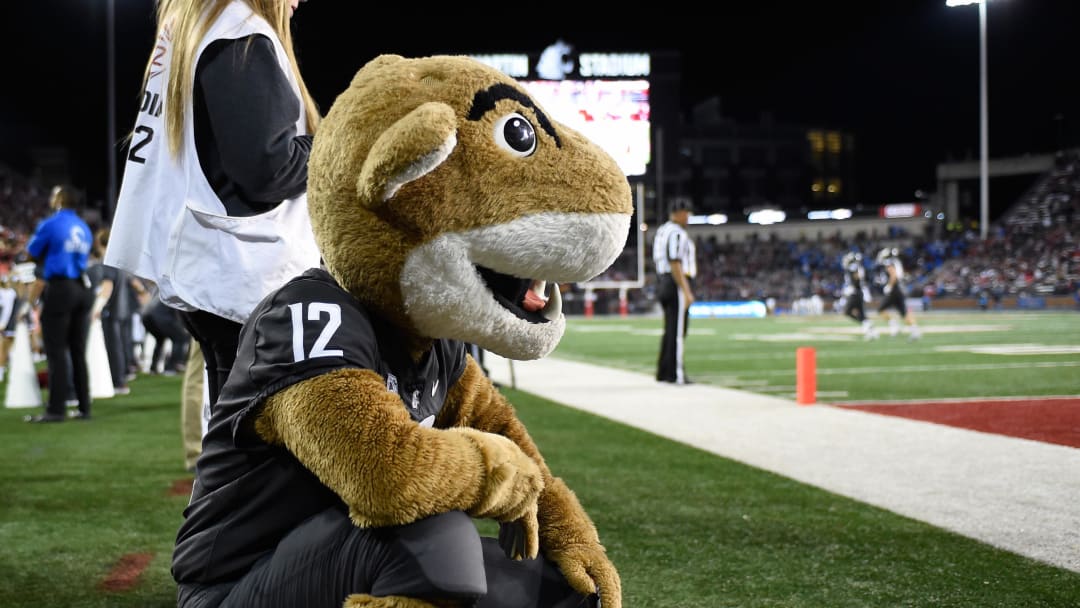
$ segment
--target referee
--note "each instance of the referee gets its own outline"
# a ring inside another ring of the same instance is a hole
[[[65,420],[66,402],[74,381],[74,392],[78,400],[76,418],[89,419],[91,403],[86,350],[94,294],[85,272],[93,238],[89,227],[74,210],[77,199],[76,192],[65,186],[55,186],[52,191],[49,204],[56,212],[39,224],[26,247],[27,252],[42,266],[42,277],[45,282],[41,308],[41,329],[48,369],[48,402],[42,415],[26,417],[26,421],[34,423],[59,422]]]
[[[695,246],[686,229],[691,209],[689,201],[681,198],[672,205],[668,221],[659,227],[653,242],[653,259],[658,278],[657,295],[663,309],[664,323],[656,376],[657,381],[678,384],[691,384],[690,380],[686,377],[683,357],[689,307],[694,301],[691,283],[697,272]]]

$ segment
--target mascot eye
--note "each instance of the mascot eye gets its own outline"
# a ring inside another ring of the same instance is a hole
[[[499,118],[495,125],[494,136],[496,143],[501,147],[517,157],[528,157],[535,151],[537,143],[534,129],[530,122],[518,113],[512,113]]]

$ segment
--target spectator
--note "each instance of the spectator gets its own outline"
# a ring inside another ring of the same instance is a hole
[[[205,383],[205,367],[198,341],[190,340],[187,359],[181,389],[181,427],[185,469],[195,473],[197,460],[201,453],[205,425],[204,421],[209,419]]]
[[[134,355],[131,340],[131,300],[129,292],[133,292],[142,298],[148,294],[142,283],[124,271],[104,264],[101,260],[108,245],[109,228],[101,228],[95,233],[94,246],[95,259],[88,269],[88,274],[96,289],[95,303],[92,312],[92,318],[100,319],[115,393],[121,395],[129,394],[128,378],[134,364]]]
[[[21,307],[17,292],[8,273],[0,274],[0,332],[3,332],[0,336],[0,379],[4,378],[8,361],[8,357],[13,341],[17,319],[16,311]]]
[[[159,370],[163,375],[172,376],[185,371],[190,337],[177,310],[164,304],[155,294],[142,310],[141,319],[148,335],[152,336],[155,342],[149,365],[150,372],[155,373]]]

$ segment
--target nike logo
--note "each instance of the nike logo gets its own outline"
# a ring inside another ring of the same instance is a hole
[[[436,394],[439,384],[439,379],[436,379],[433,384],[431,390],[431,395],[434,397]]]

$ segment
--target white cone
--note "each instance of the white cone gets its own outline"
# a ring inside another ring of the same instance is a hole
[[[33,360],[29,328],[25,320],[16,321],[16,329],[9,359],[8,375],[5,399],[5,408],[28,408],[41,406],[42,402],[41,390]]]
[[[89,375],[91,397],[95,399],[104,398],[110,398],[115,396],[110,366],[102,326],[100,319],[95,319],[91,323],[86,350],[86,357]]]

